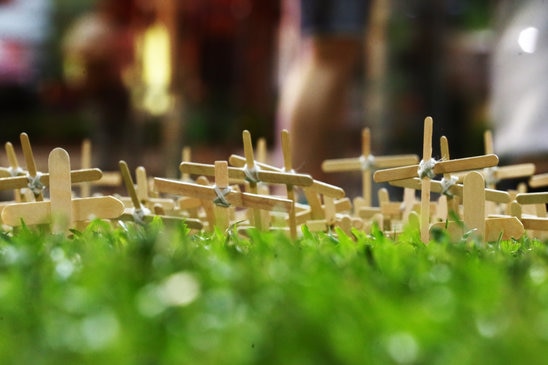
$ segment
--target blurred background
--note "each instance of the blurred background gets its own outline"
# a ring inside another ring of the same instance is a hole
[[[131,166],[144,165],[154,174],[176,176],[182,146],[192,146],[194,161],[210,163],[241,150],[241,131],[247,128],[255,140],[264,136],[270,151],[274,153],[279,133],[277,119],[280,94],[288,68],[298,46],[298,26],[291,13],[297,0],[0,0],[0,140],[18,142],[19,133],[27,132],[35,145],[78,146],[84,138],[92,138],[95,164],[103,168],[115,168],[118,159],[127,159]],[[483,153],[483,132],[493,124],[488,110],[491,93],[491,63],[496,39],[505,20],[499,15],[501,1],[475,0],[374,0],[368,25],[363,35],[364,49],[359,69],[354,76],[344,119],[334,121],[331,141],[334,158],[359,156],[361,149],[360,130],[365,127],[371,127],[373,154],[421,153],[423,119],[428,115],[434,118],[435,136],[447,135],[453,158]],[[439,145],[434,141],[434,155],[439,158]]]

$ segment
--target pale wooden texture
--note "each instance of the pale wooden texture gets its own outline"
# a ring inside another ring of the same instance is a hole
[[[371,206],[372,181],[371,177],[373,169],[384,168],[414,164],[418,163],[418,157],[414,155],[382,156],[376,157],[371,154],[371,137],[369,128],[362,129],[362,155],[356,158],[349,158],[326,160],[322,163],[322,170],[325,172],[338,172],[361,171],[362,175],[362,196],[366,205]]]
[[[491,189],[485,189],[485,200],[505,204],[511,202],[511,196],[508,192],[499,190]],[[417,190],[421,190],[421,183],[420,179],[416,178],[410,178],[412,179],[407,179],[392,181],[391,180],[390,185]],[[463,184],[453,184],[449,190],[450,193],[456,196],[461,197],[463,196]],[[432,180],[430,181],[431,187],[431,191],[437,193],[442,193],[442,184],[438,181]]]
[[[5,145],[5,149],[9,164],[10,173],[7,177],[9,176],[14,177],[20,175],[24,175],[25,173],[23,169],[19,165],[16,153],[13,146],[11,142],[7,142]],[[23,196],[19,188],[14,189],[14,200],[17,202],[21,202]]]
[[[499,167],[495,169],[495,178],[498,180],[510,179],[524,177],[528,177],[532,176],[535,172],[535,165],[532,163],[522,163],[524,164],[519,164],[504,166]]]
[[[421,201],[420,224],[421,238],[423,243],[429,243],[430,208],[430,178],[426,176],[422,178],[421,185]],[[429,161],[432,157],[432,143],[433,125],[433,121],[431,117],[427,117],[424,122],[423,152],[422,157],[423,161]]]
[[[35,178],[38,173],[33,153],[28,135],[25,133],[20,133],[20,140],[27,168],[28,174],[31,178]],[[40,201],[43,200],[43,194],[40,190],[40,192],[33,192],[35,197],[36,201]]]
[[[548,231],[548,218],[541,218],[527,217],[523,217],[522,216],[521,221],[526,229],[528,230],[543,231]]]
[[[91,145],[91,141],[88,139],[84,139],[82,143],[81,150],[81,168],[86,169],[91,168],[92,164]],[[85,182],[80,185],[80,197],[86,197],[90,196],[91,192],[91,187],[89,182]]]
[[[516,217],[492,217],[485,219],[485,235],[484,240],[488,242],[496,241],[500,239],[503,240],[518,239],[522,237],[525,232],[524,226],[520,220]]]
[[[213,201],[217,196],[212,186],[205,186],[194,183],[184,182],[155,177],[154,182],[155,188],[160,192],[177,195],[193,197]],[[291,208],[291,201],[287,199],[237,192],[230,192],[224,198],[231,204],[238,207],[256,207],[260,209],[271,210],[289,211]]]
[[[299,186],[309,186],[313,184],[313,180],[310,175],[288,172],[276,171],[261,169],[260,165],[256,163],[256,174],[260,182],[271,184],[289,184]],[[214,166],[207,164],[188,162],[182,162],[180,165],[180,171],[184,174],[193,175],[214,176]],[[246,176],[243,169],[245,166],[245,161],[241,165],[241,167],[228,167],[228,172],[229,178],[235,180],[235,182],[240,183],[246,180]]]
[[[49,186],[52,221],[52,233],[61,233],[66,232],[71,225],[72,213],[72,206],[71,202],[72,198],[71,186],[70,159],[68,154],[63,148],[56,148],[50,152],[48,160],[48,167],[50,175],[50,186]]]
[[[137,210],[141,210],[142,208],[141,204],[139,200],[133,180],[128,166],[125,161],[119,161],[120,172],[127,192],[128,193],[134,208]]]
[[[446,161],[440,161],[436,162],[433,168],[435,175],[463,171],[468,171],[482,168],[493,167],[497,165],[499,161],[497,155],[481,155],[483,156],[478,156],[459,159],[455,159]],[[385,182],[409,178],[418,176],[418,165],[414,165],[410,166],[400,167],[376,171],[374,175],[374,180],[377,182]]]
[[[256,170],[255,164],[255,160],[250,131],[244,130],[242,134],[244,153],[246,160],[246,164],[245,168],[249,174],[253,174]],[[253,225],[261,230],[265,230],[266,228],[263,224],[263,220],[261,216],[261,210],[252,207],[248,218],[251,225]],[[254,181],[254,177],[251,179],[247,178],[248,184],[248,191],[253,194],[258,194],[258,181]]]
[[[520,193],[516,195],[516,201],[520,204],[524,205],[529,204],[537,204],[548,203],[548,192],[539,192],[535,193]]]
[[[101,197],[77,198],[71,201],[72,221],[76,222],[90,220],[95,218],[106,219],[115,219],[121,216],[124,211],[124,206],[121,201],[111,196],[105,196]],[[41,202],[36,202],[16,203],[5,206],[2,212],[2,223],[12,226],[20,226],[23,220],[26,225],[50,224],[52,215],[50,201],[43,201]]]
[[[474,171],[467,174],[464,179],[463,194],[463,221],[466,229],[475,230],[475,233],[480,239],[484,237],[485,233],[485,183],[482,174]]]
[[[218,199],[217,191],[221,191],[225,199],[227,195],[224,195],[225,189],[231,191],[229,187],[228,164],[226,161],[215,161],[215,185],[218,190],[216,190],[216,196]],[[222,206],[219,204],[214,204],[215,220],[215,226],[220,229],[225,230],[229,228],[230,224],[230,216],[229,207]],[[230,195],[230,192],[227,194]]]
[[[545,174],[540,174],[532,176],[529,181],[529,186],[533,188],[536,188],[548,186],[548,173],[543,173]]]
[[[146,204],[149,200],[149,188],[148,179],[147,175],[146,170],[143,166],[138,166],[135,171],[136,189],[136,193],[139,200],[142,204]]]

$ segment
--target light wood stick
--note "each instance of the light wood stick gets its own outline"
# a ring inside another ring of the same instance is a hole
[[[16,154],[13,145],[8,141],[5,145],[6,152],[11,171],[10,176],[12,177],[20,175],[24,175],[25,173],[22,168],[20,168]],[[19,188],[14,188],[14,201],[19,202],[23,201],[21,192]]]
[[[142,206],[137,194],[133,180],[130,173],[129,167],[124,160],[119,161],[119,166],[123,182],[125,186],[133,205],[134,209],[141,210]]]
[[[299,186],[311,186],[313,183],[312,176],[304,174],[288,173],[280,171],[262,170],[257,162],[255,162],[255,166],[259,167],[256,171],[257,178],[262,182],[270,184],[289,184]],[[214,166],[206,164],[189,162],[182,162],[180,165],[180,171],[187,174],[209,176],[214,176]],[[246,180],[246,176],[243,170],[245,166],[245,161],[241,167],[228,167],[228,174],[230,179],[236,180],[242,182]]]
[[[25,133],[20,133],[20,140],[27,167],[28,174],[31,178],[35,178],[38,173],[33,153],[28,135]],[[35,197],[35,201],[43,201],[43,192],[34,190],[33,192]]]
[[[255,160],[250,132],[248,130],[244,130],[242,134],[243,141],[244,155],[246,159],[246,168],[249,174],[255,174],[256,170],[255,164]],[[265,230],[266,226],[265,228],[263,225],[261,214],[259,209],[252,208],[251,211],[250,223],[261,230]],[[251,180],[248,176],[249,192],[253,194],[257,194],[258,192],[257,184],[258,176],[254,176]]]
[[[102,174],[101,170],[94,168],[96,169],[72,170],[70,173],[72,183],[80,183],[88,181],[95,181],[101,179]],[[0,190],[6,190],[19,189],[27,187],[29,183],[29,178],[26,176],[16,176],[12,177],[0,178]],[[41,184],[45,186],[50,186],[50,173],[45,173],[41,174],[39,179]]]
[[[485,183],[482,175],[478,172],[473,171],[465,175],[463,189],[463,221],[467,229],[475,229],[477,236],[481,239],[485,236]]]
[[[91,162],[92,158],[91,153],[91,141],[88,139],[84,139],[82,143],[81,150],[81,169],[87,169],[91,168]],[[89,197],[91,193],[91,185],[88,181],[80,185],[80,193],[81,197]]]
[[[429,243],[430,208],[430,179],[427,175],[421,179],[421,203],[420,222],[421,238],[424,244]],[[433,125],[433,121],[431,117],[427,117],[424,122],[423,152],[422,157],[424,161],[429,161],[432,156],[432,143]]]
[[[510,202],[512,198],[508,192],[494,189],[485,189],[485,199],[488,201],[505,204]],[[392,181],[388,184],[395,186],[405,188],[409,188],[415,190],[421,190],[421,180],[417,178],[410,178],[412,179],[407,179]],[[449,189],[450,193],[456,196],[463,197],[463,184],[453,184]],[[435,180],[431,180],[431,191],[437,193],[441,193],[443,189],[441,182]]]
[[[154,182],[155,188],[160,192],[177,195],[194,197],[207,200],[212,201],[217,197],[213,186],[205,186],[194,183],[184,182],[155,177]],[[269,210],[285,211],[288,212],[291,208],[291,201],[287,199],[278,198],[259,195],[255,196],[249,193],[231,192],[224,197],[231,204],[240,207],[247,207],[252,206],[260,209]]]
[[[286,184],[287,199],[291,201],[291,206],[289,212],[289,229],[291,239],[296,239],[297,235],[296,219],[296,215],[295,208],[296,197],[294,189],[294,185],[289,183],[290,184]],[[290,136],[289,132],[285,129],[281,131],[281,137],[282,153],[284,164],[284,172],[289,173],[293,171],[292,164],[292,156]]]
[[[66,233],[71,225],[72,213],[72,204],[70,164],[70,159],[68,154],[63,148],[56,148],[50,152],[48,160],[48,167],[50,175],[50,201],[52,221],[52,233]]]
[[[529,186],[533,188],[536,188],[548,186],[548,173],[542,173],[544,174],[540,174],[532,176],[529,181]]]
[[[533,193],[520,193],[516,195],[516,201],[520,204],[524,205],[531,204],[543,204],[548,203],[548,192],[537,192]]]

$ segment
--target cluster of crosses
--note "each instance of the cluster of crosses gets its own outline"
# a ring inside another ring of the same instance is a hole
[[[226,160],[207,164],[191,162],[189,147],[183,150],[179,179],[149,177],[142,166],[135,168],[136,183],[125,161],[119,162],[119,171],[107,172],[91,167],[91,146],[88,140],[83,143],[81,169],[72,171],[69,153],[61,148],[55,148],[49,153],[47,174],[37,169],[28,135],[22,132],[20,138],[26,169],[20,166],[13,145],[9,142],[4,145],[10,166],[0,168],[0,190],[13,190],[13,199],[0,203],[1,223],[5,229],[15,229],[21,225],[47,227],[54,233],[68,233],[72,228],[81,229],[94,219],[106,220],[114,224],[148,224],[155,216],[167,223],[184,223],[193,231],[235,229],[244,234],[248,228],[284,231],[293,238],[298,238],[301,226],[306,225],[308,230],[335,233],[338,229],[351,236],[355,230],[370,231],[374,225],[380,226],[385,234],[395,236],[406,227],[419,230],[422,242],[428,243],[433,230],[446,230],[455,241],[470,236],[486,241],[519,238],[526,233],[543,239],[548,229],[546,207],[548,192],[527,193],[527,184],[521,184],[516,191],[497,190],[496,185],[503,179],[516,178],[529,179],[528,186],[539,189],[548,185],[548,174],[535,175],[535,164],[499,166],[499,159],[493,150],[492,135],[485,132],[485,155],[450,160],[448,140],[443,135],[440,140],[441,160],[432,158],[433,119],[428,116],[424,122],[424,132],[422,158],[415,155],[374,156],[371,152],[370,129],[364,128],[362,134],[362,153],[359,157],[325,160],[321,168],[328,173],[361,172],[362,194],[351,201],[340,187],[316,180],[312,176],[295,172],[291,164],[290,135],[285,129],[281,134],[283,166],[279,167],[266,163],[265,141],[260,139],[255,152],[249,131],[243,131],[243,156],[233,154]],[[404,189],[403,201],[391,201],[386,188],[377,189],[378,206],[372,206],[373,185],[385,183]],[[124,185],[127,196],[90,194],[92,185]],[[273,186],[281,187],[275,195]]]

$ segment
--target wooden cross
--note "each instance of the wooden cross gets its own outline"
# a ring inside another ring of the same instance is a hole
[[[49,184],[50,200],[46,201],[15,203],[4,207],[1,214],[3,223],[12,226],[18,226],[22,224],[32,225],[51,224],[52,233],[65,233],[76,223],[96,218],[103,219],[111,219],[118,218],[123,212],[123,203],[111,196],[87,198],[72,198],[71,185],[73,181],[70,166],[70,159],[68,154],[63,148],[56,148],[49,153],[48,163],[49,175],[41,175],[40,180],[46,176]],[[96,174],[95,169],[91,173]],[[86,174],[75,174],[79,176]]]
[[[297,186],[302,187],[308,201],[310,213],[310,217],[314,220],[320,220],[325,219],[325,213],[318,195],[320,194],[327,198],[342,199],[345,195],[344,190],[338,187],[315,180],[312,180],[312,185],[303,185],[287,180],[284,182],[280,182],[286,185],[287,194],[287,198],[294,202],[296,208],[296,197],[294,188]],[[259,166],[261,171],[281,172],[293,175],[300,175],[295,173],[292,167],[292,155],[290,145],[290,133],[286,130],[282,130],[281,134],[282,150],[284,162],[284,166],[282,169],[266,164],[257,162],[256,165]],[[296,213],[290,213],[289,222],[290,233],[292,237],[296,237],[297,215],[296,209],[291,210]],[[245,166],[246,162],[246,158],[236,155],[231,155],[229,161],[231,165],[241,167]]]
[[[183,221],[189,228],[199,230],[203,228],[202,223],[198,220],[190,218],[177,217],[154,213],[144,205],[140,198],[130,173],[129,168],[126,162],[122,160],[119,163],[120,171],[123,182],[129,195],[132,206],[128,208],[127,206],[121,218],[125,220],[133,221],[139,224],[144,224],[150,222],[155,216],[159,216],[165,223],[175,223]]]
[[[362,155],[356,158],[349,158],[325,160],[322,164],[322,170],[327,173],[336,172],[362,171],[362,196],[364,200],[363,205],[367,206],[371,206],[372,176],[372,171],[376,169],[388,168],[408,165],[418,163],[418,156],[410,154],[406,155],[382,156],[375,156],[371,154],[371,137],[369,128],[362,129]]]
[[[194,183],[167,179],[163,178],[154,178],[154,187],[158,192],[193,197],[214,202],[216,206],[223,209],[216,209],[216,225],[221,229],[226,229],[230,226],[227,217],[226,209],[233,205],[239,207],[250,208],[254,208],[266,210],[278,210],[290,212],[292,208],[292,201],[280,198],[270,197],[237,191],[228,185],[228,179],[229,173],[227,161],[215,161],[215,186],[205,186]]]
[[[432,117],[426,117],[424,123],[423,150],[422,160],[419,165],[415,165],[379,170],[374,173],[374,180],[377,182],[387,182],[417,177],[421,179],[421,203],[420,220],[421,238],[424,243],[428,243],[429,239],[430,199],[430,181],[435,175],[460,171],[465,171],[494,166],[498,165],[498,158],[495,154],[443,161],[435,161],[432,157],[432,144],[433,122]]]
[[[470,232],[472,236],[476,237],[480,240],[489,242],[501,239],[505,240],[513,238],[520,238],[524,233],[524,226],[517,217],[507,216],[500,216],[486,217],[485,209],[486,195],[485,183],[483,175],[477,171],[471,171],[464,178],[464,182],[462,186],[463,216],[463,223],[453,221],[433,223],[432,227],[446,230],[454,241],[463,237],[466,231]]]

